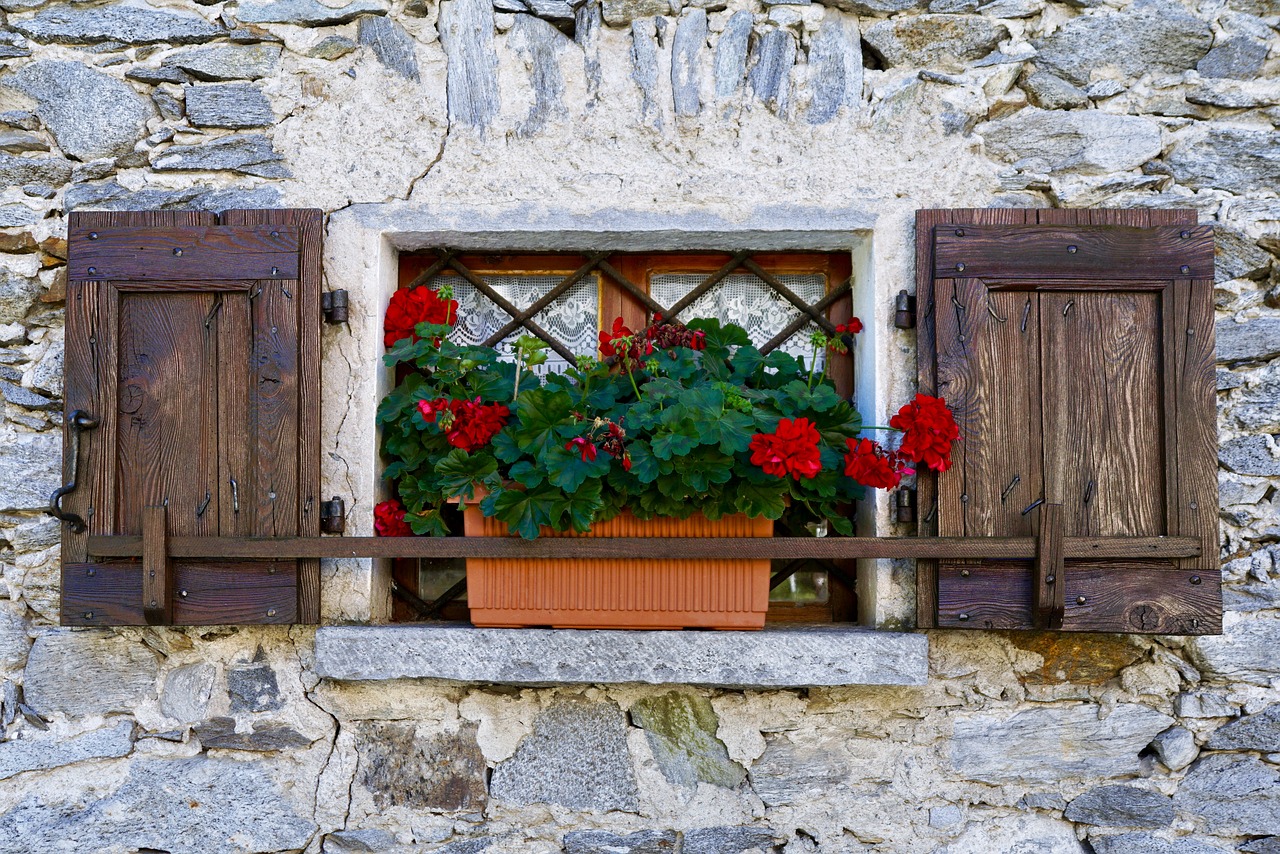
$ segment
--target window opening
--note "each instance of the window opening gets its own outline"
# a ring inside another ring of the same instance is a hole
[[[707,316],[742,326],[756,346],[766,353],[775,348],[810,359],[812,331],[832,332],[851,317],[851,258],[843,253],[571,253],[486,254],[440,250],[399,256],[399,287],[452,285],[460,316],[452,334],[458,343],[493,346],[509,358],[513,341],[522,334],[533,334],[550,344],[549,360],[537,372],[560,371],[578,354],[598,355],[598,332],[620,316],[631,329],[645,327],[658,315],[684,320]],[[767,622],[828,622],[856,620],[855,562],[812,559],[774,560]],[[393,570],[393,620],[468,620],[465,559],[395,559]],[[843,397],[853,398],[853,354],[834,358],[828,367],[825,352],[818,357]],[[450,528],[461,532],[461,513],[449,513]],[[779,529],[779,535],[804,536],[813,531]]]

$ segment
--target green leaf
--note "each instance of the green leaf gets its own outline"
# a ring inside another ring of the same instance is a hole
[[[491,441],[491,447],[496,457],[504,463],[513,463],[521,459],[524,455],[524,451],[516,439],[512,427],[507,427],[496,434]]]
[[[643,440],[631,440],[627,442],[626,449],[631,456],[632,464],[630,474],[636,477],[642,484],[649,484],[656,480],[661,472],[660,463],[653,453],[649,443]]]
[[[602,483],[598,480],[591,480],[584,483],[577,489],[567,494],[565,501],[565,511],[567,515],[567,520],[575,531],[584,532],[589,529],[599,510],[603,507],[602,494]]]
[[[774,484],[743,483],[736,490],[736,503],[739,510],[753,517],[760,516],[775,520],[781,517],[785,509],[782,490],[785,489],[778,478],[774,478]]]
[[[514,434],[515,440],[525,452],[536,458],[542,457],[556,447],[562,444],[557,429],[570,421],[574,402],[568,392],[536,388],[521,392],[515,406],[517,424]]]
[[[474,493],[474,482],[482,480],[495,472],[497,468],[497,460],[488,453],[469,453],[461,449],[455,449],[436,464],[433,474],[444,498],[458,497],[471,498]]]
[[[608,473],[612,459],[608,454],[598,453],[595,459],[584,459],[580,451],[567,449],[561,445],[557,445],[546,452],[542,457],[547,469],[548,479],[551,484],[571,493],[579,489],[588,478],[600,478]]]
[[[450,532],[438,509],[433,508],[421,514],[407,513],[405,519],[413,533],[419,535],[448,536]]]
[[[553,489],[549,495],[545,489],[525,491],[502,489],[493,493],[481,502],[482,512],[487,516],[495,517],[507,524],[510,530],[525,539],[537,539],[541,525],[553,525],[551,509],[558,496]]]
[[[528,460],[518,462],[511,466],[509,473],[511,477],[520,483],[528,487],[537,487],[545,481],[545,473]]]
[[[747,450],[755,433],[755,424],[752,418],[744,413],[730,411],[724,413],[717,418],[709,418],[699,423],[701,442],[706,445],[717,444],[721,452],[732,455]]]
[[[751,344],[750,337],[744,329],[736,324],[728,323],[722,326],[719,320],[714,318],[698,318],[688,322],[687,327],[692,330],[705,332],[707,349],[716,348],[727,348],[733,346],[745,347]]]
[[[689,453],[698,443],[697,435],[688,435],[677,432],[664,431],[655,435],[651,445],[654,456],[662,460],[669,460],[675,457],[681,457]]]

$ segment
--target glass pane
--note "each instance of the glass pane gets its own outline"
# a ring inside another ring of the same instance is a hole
[[[700,317],[714,318],[739,325],[745,329],[755,346],[761,347],[801,315],[799,310],[755,275],[734,273],[701,296],[678,316],[678,320],[685,321]],[[651,277],[650,292],[656,301],[665,306],[672,306],[707,278],[707,274],[658,274]],[[775,277],[801,299],[810,304],[818,301],[826,294],[826,277],[821,274],[784,275]],[[779,349],[808,361],[811,352],[810,335],[819,329],[815,324],[809,323],[785,342]],[[818,355],[818,366],[823,364],[824,353]]]
[[[428,602],[435,601],[466,575],[464,559],[420,559],[418,570],[418,585],[417,596]],[[465,602],[467,597],[465,592],[453,601]]]
[[[770,602],[814,604],[827,602],[829,597],[828,574],[824,571],[801,571],[790,576],[770,592]]]
[[[575,353],[594,355],[598,347],[599,317],[599,280],[597,274],[585,278],[560,295],[534,317],[535,321]],[[459,276],[445,273],[429,282],[433,288],[447,283],[453,286],[455,298],[459,302],[458,321],[450,339],[460,344],[479,345],[512,319],[509,315]],[[486,274],[479,276],[519,310],[526,308],[563,281],[566,275]],[[540,373],[561,371],[567,366],[565,360],[553,351],[548,351],[548,362],[536,369]],[[521,327],[502,340],[496,349],[506,357],[510,357],[515,339],[528,332]]]

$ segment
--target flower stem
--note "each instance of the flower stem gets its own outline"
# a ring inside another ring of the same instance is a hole
[[[818,345],[814,343],[811,356],[811,364],[808,377],[807,387],[811,392],[816,368],[816,359],[818,351]]]
[[[631,370],[630,360],[628,356],[624,354],[623,359],[624,368],[634,392],[638,401],[642,399],[642,397]]]

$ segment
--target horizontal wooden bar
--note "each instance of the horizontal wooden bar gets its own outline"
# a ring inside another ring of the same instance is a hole
[[[299,274],[299,229],[293,226],[265,225],[261,226],[224,226],[153,228],[72,228],[68,241],[75,247],[67,265],[70,280],[135,281],[160,281],[218,279],[297,279]]]
[[[750,538],[611,538],[545,537],[530,541],[512,537],[297,537],[267,538],[170,536],[169,553],[171,557],[286,559],[299,558],[435,558],[485,557],[490,558],[651,557],[747,559],[780,558],[817,558],[836,559],[879,558],[1030,559],[1036,555],[1036,541],[1033,537],[990,538],[948,537],[934,538],[818,538],[796,537]],[[1200,556],[1200,540],[1192,537],[1065,537],[1063,554],[1068,558],[1175,558]],[[141,536],[90,536],[87,552],[98,557],[134,557],[142,554]]]
[[[1214,259],[1212,226],[1178,226],[1150,228],[1064,225],[982,226],[963,224],[941,224],[934,227],[934,278],[1021,278],[1082,279],[1103,282],[1128,279],[1185,279],[1212,278]]]

